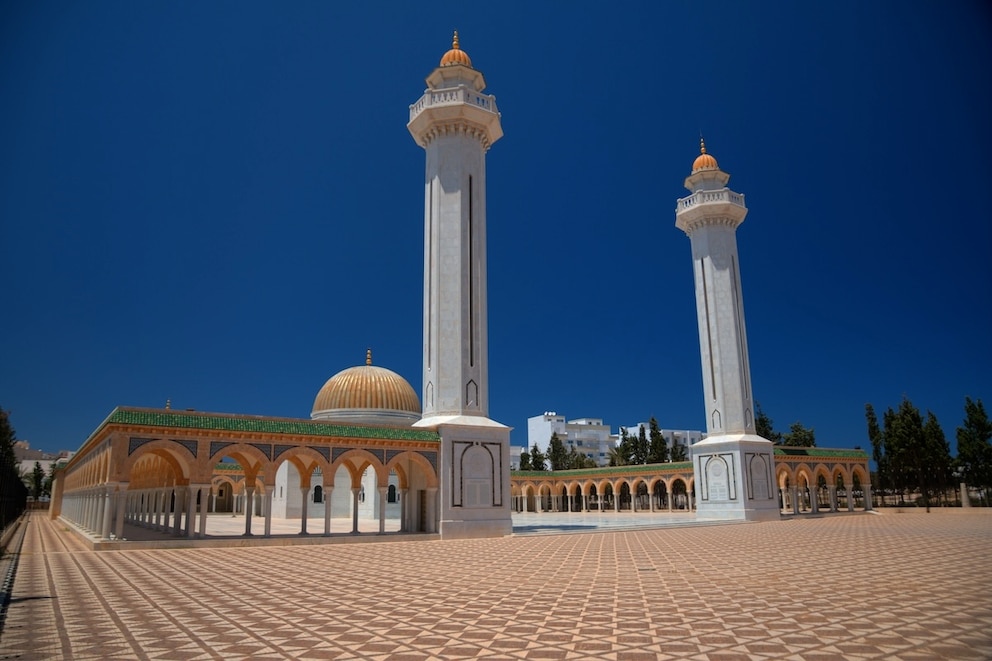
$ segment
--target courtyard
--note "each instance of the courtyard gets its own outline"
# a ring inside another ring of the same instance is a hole
[[[37,512],[28,519],[0,636],[1,659],[418,659],[441,658],[577,659],[992,659],[992,513],[957,509],[931,512],[838,513],[817,517],[795,516],[774,522],[708,526],[672,525],[603,529],[575,514],[562,518],[564,534],[556,534],[554,519],[514,519],[521,534],[495,539],[441,541],[426,539],[367,544],[94,551],[62,523]]]

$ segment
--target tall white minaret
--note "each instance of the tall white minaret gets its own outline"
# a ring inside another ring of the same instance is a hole
[[[676,226],[687,234],[691,241],[706,414],[707,434],[754,433],[754,413],[736,234],[747,213],[743,195],[726,188],[730,175],[719,169],[716,159],[707,152],[701,138],[700,153],[683,185],[693,194],[677,201]]]
[[[706,416],[707,437],[692,447],[695,483],[697,518],[713,520],[731,519],[764,520],[779,518],[778,502],[775,496],[773,448],[769,441],[754,434],[754,411],[736,234],[747,213],[743,195],[728,189],[729,174],[721,171],[715,158],[707,152],[701,138],[700,152],[684,185],[692,194],[677,201],[676,225],[690,237],[694,273],[697,314]]]
[[[486,86],[482,73],[474,68],[455,31],[452,47],[441,59],[438,67],[426,78],[427,90],[410,109],[409,132],[426,152],[425,203],[423,413],[425,419],[437,416],[488,416],[487,270],[486,253],[486,181],[485,156],[490,146],[503,136],[494,96],[481,93]]]
[[[426,78],[427,90],[410,109],[409,131],[419,145],[426,150],[424,272],[423,417],[414,426],[436,429],[440,440],[437,489],[427,488],[428,530],[436,519],[441,538],[491,537],[511,534],[509,451],[509,428],[489,419],[487,305],[486,186],[485,156],[490,146],[503,136],[495,97],[482,93],[486,85],[482,73],[474,69],[455,32],[451,49],[444,54],[438,67]]]

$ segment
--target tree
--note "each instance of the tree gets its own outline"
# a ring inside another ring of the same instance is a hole
[[[757,435],[776,444],[782,444],[782,434],[773,430],[773,420],[761,409],[760,404],[756,402],[755,411],[756,415],[755,420],[755,429]]]
[[[978,489],[982,504],[989,505],[989,488],[992,484],[992,425],[980,399],[972,401],[970,397],[965,397],[965,416],[962,426],[956,429],[957,447],[957,456],[955,462],[955,467],[964,482]]]
[[[43,493],[47,495],[51,496],[53,492],[55,475],[58,461],[53,461],[50,465],[49,471],[45,478],[43,486]]]
[[[668,450],[666,441],[661,433],[656,419],[652,416],[649,422],[649,442],[648,463],[653,464],[668,462]]]
[[[538,471],[543,471],[547,470],[546,463],[546,457],[535,442],[531,448],[530,456],[531,470]]]
[[[927,418],[924,428],[924,444],[922,456],[918,461],[919,479],[925,505],[929,513],[930,501],[930,496],[935,493],[939,495],[945,494],[949,476],[951,463],[950,451],[945,435],[934,414],[928,410]]]
[[[888,410],[883,418],[884,451],[887,456],[894,483],[900,490],[900,496],[907,489],[918,490],[923,505],[929,510],[932,496],[939,487],[941,471],[946,472],[950,459],[946,441],[935,416],[928,411],[926,424],[919,411],[905,396],[897,411]]]
[[[45,472],[39,461],[36,461],[30,476],[30,488],[32,497],[36,500],[39,500],[43,492],[43,484],[45,477]]]
[[[521,452],[520,459],[520,466],[519,470],[524,471],[528,471],[532,470],[531,460],[529,452],[526,449]]]
[[[806,428],[798,421],[791,425],[790,431],[781,437],[785,446],[798,447],[816,447],[815,436],[815,432],[813,428]]]
[[[596,467],[596,463],[593,459],[578,451],[573,446],[568,453],[567,466],[568,469],[575,469],[592,468]]]
[[[14,442],[16,434],[10,423],[8,412],[0,407],[0,530],[4,529],[8,524],[17,518],[26,507],[27,489],[20,477],[14,449]]]
[[[547,456],[552,471],[559,470],[565,470],[568,466],[568,452],[556,432],[553,432],[549,442],[549,448]]]
[[[633,443],[633,450],[631,458],[631,463],[636,464],[643,464],[647,463],[649,451],[649,445],[645,429],[643,425],[639,425],[639,429],[638,434]]]
[[[610,448],[609,461],[609,466],[623,466],[632,463],[633,451],[633,440],[630,436],[626,428],[620,427],[620,439],[618,445],[614,448]]]
[[[876,478],[874,481],[877,487],[878,493],[882,495],[884,505],[884,497],[887,478],[887,474],[886,467],[887,463],[884,451],[884,436],[879,426],[877,417],[871,403],[866,403],[865,410],[868,436],[872,447],[872,458],[876,465]]]
[[[688,454],[686,445],[681,444],[676,441],[673,441],[670,456],[670,462],[684,462],[688,461]]]

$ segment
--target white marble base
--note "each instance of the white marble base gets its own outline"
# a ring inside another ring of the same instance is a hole
[[[774,473],[773,443],[756,435],[740,434],[710,436],[692,447],[696,501],[696,520],[703,521],[736,520],[757,521],[777,520],[781,518]]]

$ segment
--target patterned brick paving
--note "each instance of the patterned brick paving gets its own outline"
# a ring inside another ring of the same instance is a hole
[[[956,512],[838,515],[759,524],[514,537],[493,540],[394,542],[380,544],[91,552],[60,524],[36,515],[29,522],[0,643],[0,658],[35,659],[417,659],[440,658],[577,659],[992,659],[992,514]]]

